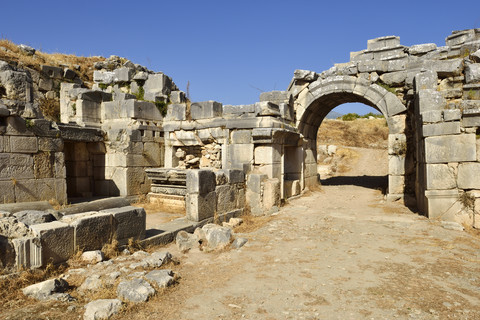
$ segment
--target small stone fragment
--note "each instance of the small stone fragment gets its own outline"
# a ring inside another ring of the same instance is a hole
[[[129,280],[120,282],[117,288],[117,293],[118,297],[124,300],[132,302],[144,302],[148,300],[155,292],[155,291],[148,282],[142,279],[136,278],[138,279]]]
[[[100,300],[95,300],[88,303],[85,307],[84,320],[93,320],[108,319],[115,314],[119,312],[122,306],[122,302],[118,299],[98,299]]]
[[[146,274],[145,278],[150,281],[156,283],[158,287],[163,288],[165,288],[173,284],[174,280],[173,273],[171,270],[164,269],[162,270],[154,270]]]

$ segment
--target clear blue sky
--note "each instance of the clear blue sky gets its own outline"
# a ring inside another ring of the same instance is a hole
[[[348,62],[349,52],[365,49],[368,39],[388,35],[400,36],[402,45],[408,45],[433,42],[440,46],[445,45],[445,38],[454,30],[480,28],[480,1],[460,2],[440,1],[301,1],[265,0],[217,1],[33,1],[16,0],[2,3],[2,17],[0,21],[0,35],[18,44],[24,43],[46,52],[58,52],[89,56],[101,55],[107,57],[113,54],[128,58],[155,71],[162,71],[171,76],[180,88],[184,91],[189,80],[192,101],[216,100],[225,104],[248,104],[258,101],[259,90],[286,90],[295,69],[308,69],[320,72],[329,68],[335,63]],[[360,113],[371,110],[350,107],[334,111]]]

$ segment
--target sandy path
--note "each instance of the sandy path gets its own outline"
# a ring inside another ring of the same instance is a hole
[[[480,319],[480,239],[465,232],[446,230],[434,222],[411,212],[400,204],[384,202],[381,192],[370,187],[349,184],[324,186],[322,191],[293,200],[259,230],[243,235],[250,241],[240,250],[206,254],[199,251],[181,255],[172,244],[168,249],[181,259],[177,270],[182,276],[178,286],[162,298],[147,304],[133,313],[134,318],[197,319],[444,319]],[[363,158],[357,163],[372,174],[371,168],[379,168],[374,159],[386,160],[361,151]],[[358,177],[362,174],[360,169],[352,173]]]

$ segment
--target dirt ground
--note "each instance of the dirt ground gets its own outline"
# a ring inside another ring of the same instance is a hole
[[[323,181],[322,189],[292,200],[274,216],[250,219],[238,229],[236,235],[248,238],[248,242],[242,249],[213,253],[194,251],[182,255],[173,243],[166,247],[177,259],[179,263],[171,268],[181,276],[177,284],[146,303],[127,308],[113,319],[367,319],[480,319],[480,238],[473,232],[464,232],[444,229],[439,222],[429,220],[411,211],[399,203],[385,202],[382,192],[386,171],[386,150],[357,149],[358,160],[352,171]],[[42,305],[27,300],[16,307],[0,309],[0,319],[80,319],[83,313],[82,305],[66,310],[71,304],[56,302]]]

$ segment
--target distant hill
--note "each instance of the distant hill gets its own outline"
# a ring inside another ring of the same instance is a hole
[[[343,114],[333,111],[331,111],[331,112],[327,114],[326,119],[337,119],[337,118],[342,116]]]

